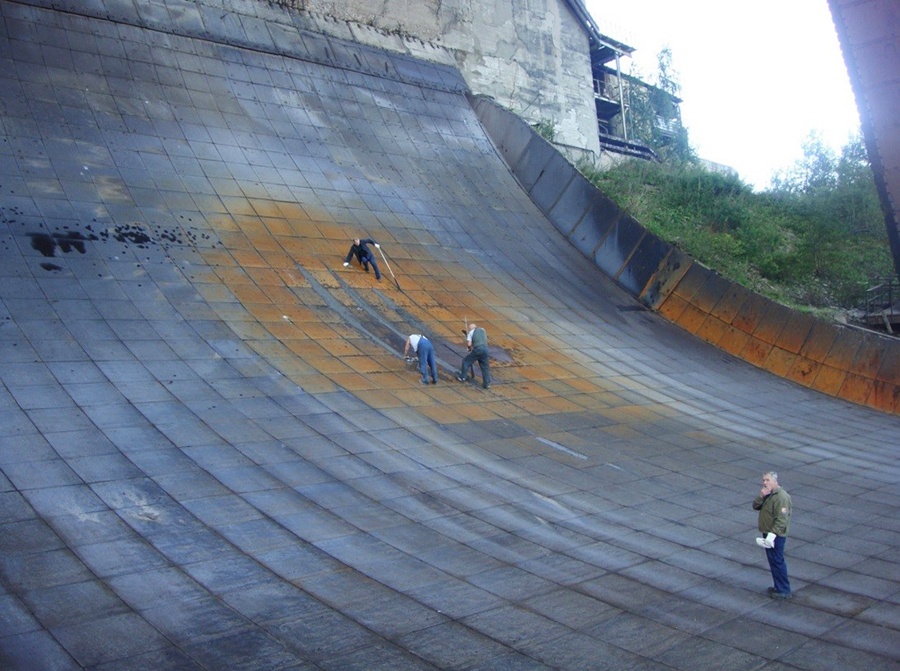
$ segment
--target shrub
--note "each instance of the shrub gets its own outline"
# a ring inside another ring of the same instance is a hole
[[[858,137],[845,147],[839,159],[829,155],[820,142],[810,141],[804,146],[808,154],[791,170],[776,175],[771,188],[758,194],[736,176],[710,172],[693,163],[661,164],[633,159],[602,173],[590,166],[578,166],[586,177],[650,230],[729,278],[778,301],[811,310],[827,307],[854,308],[862,301],[869,277],[893,274],[889,247],[873,177]]]

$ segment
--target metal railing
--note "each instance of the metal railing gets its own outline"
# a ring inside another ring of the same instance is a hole
[[[889,333],[894,333],[892,325],[897,323],[900,315],[900,280],[894,276],[875,278],[875,285],[866,290],[865,311],[866,321],[871,324],[883,324]]]

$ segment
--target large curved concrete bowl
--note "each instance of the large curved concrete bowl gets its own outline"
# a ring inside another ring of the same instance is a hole
[[[263,3],[97,2],[0,3],[0,612],[0,667],[7,669],[890,669],[898,663],[898,417],[826,396],[760,370],[702,341],[649,310],[590,261],[551,224],[501,158],[451,69],[299,30],[290,13]],[[769,600],[770,577],[751,506],[762,472],[775,468],[795,502],[787,553],[794,600]],[[491,389],[455,381],[466,321],[486,327],[493,357]],[[409,333],[424,333],[436,344],[439,384],[426,386],[400,355]],[[342,264],[353,237],[374,237],[382,278]]]

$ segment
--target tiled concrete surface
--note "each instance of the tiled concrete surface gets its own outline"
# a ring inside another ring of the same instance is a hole
[[[268,54],[263,36],[254,50],[206,40],[129,26],[128,2],[116,3],[117,23],[2,1],[0,189],[0,667],[11,669],[894,669],[900,659],[898,419],[817,394],[743,364],[645,311],[612,285],[540,217],[501,163],[451,78],[420,72],[421,85]],[[750,503],[767,468],[778,469],[797,506],[787,555],[797,598],[773,603]],[[492,390],[454,381],[464,317],[486,326],[496,355]],[[405,334],[422,331],[436,340],[442,379],[426,388],[400,356]],[[391,265],[383,280],[340,266],[351,237],[362,233],[379,239]]]

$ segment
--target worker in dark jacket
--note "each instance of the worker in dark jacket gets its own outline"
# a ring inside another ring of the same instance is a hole
[[[355,256],[360,264],[366,272],[369,272],[369,264],[371,264],[375,273],[376,279],[380,281],[381,275],[374,255],[367,245],[371,244],[380,249],[380,245],[372,239],[363,239],[355,238],[343,264],[345,268],[348,267],[352,258]]]
[[[777,473],[771,471],[763,474],[762,488],[753,503],[753,509],[759,511],[758,528],[762,536],[756,539],[757,544],[765,549],[775,587],[768,589],[769,597],[788,600],[792,595],[784,554],[784,549],[792,514],[792,501],[790,495],[778,484]]]

